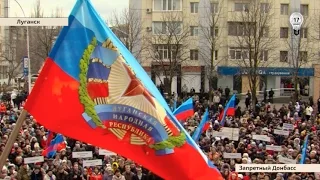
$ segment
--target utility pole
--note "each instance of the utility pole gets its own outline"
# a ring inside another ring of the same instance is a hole
[[[294,99],[296,102],[299,98],[298,86],[299,86],[298,72],[299,68],[299,60],[300,40],[300,29],[303,22],[303,17],[300,13],[301,0],[290,0],[290,5],[291,15],[289,21],[292,26],[290,35],[291,39],[290,46],[290,55],[289,63],[293,70],[293,74],[292,72],[294,83]]]
[[[290,36],[291,34],[290,51],[291,49],[290,56],[291,54],[290,64],[293,68],[297,68],[299,66],[297,66],[299,62],[298,61],[299,50],[300,42],[300,33],[296,34],[295,35],[295,31],[292,27],[291,31]],[[301,4],[300,0],[290,0],[290,14],[296,13],[300,13],[300,6]]]

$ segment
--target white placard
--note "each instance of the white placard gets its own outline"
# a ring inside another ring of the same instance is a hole
[[[72,152],[72,158],[92,158],[93,156],[92,151],[83,151],[79,152]]]
[[[286,130],[293,130],[294,129],[294,125],[292,124],[287,123],[283,123],[283,129]]]
[[[32,157],[24,158],[24,163],[29,164],[33,163],[44,162],[44,157],[42,156],[35,156],[37,157]]]
[[[266,150],[270,150],[279,152],[282,151],[282,147],[281,146],[267,145],[266,146]]]
[[[270,137],[269,137],[266,135],[254,135],[253,134],[252,139],[257,140],[268,142],[272,141],[271,140]]]
[[[274,134],[280,135],[287,136],[289,135],[289,131],[283,130],[274,129]]]
[[[83,163],[84,168],[85,167],[98,166],[102,166],[102,160],[100,159],[96,159],[94,160],[84,160]]]
[[[229,128],[223,127],[221,131],[224,135],[221,137],[222,139],[227,138],[230,140],[235,141],[239,141],[239,132],[240,132],[239,128]]]
[[[296,160],[295,159],[291,159],[280,156],[279,158],[279,162],[281,163],[288,164],[296,164]]]
[[[230,159],[241,159],[241,153],[223,153],[223,158]]]
[[[225,136],[228,135],[223,132],[214,131],[212,135],[214,137],[220,137]]]
[[[118,155],[116,153],[103,149],[99,149],[99,155],[103,155],[107,156]]]

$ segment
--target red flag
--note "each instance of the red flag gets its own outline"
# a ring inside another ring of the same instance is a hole
[[[109,150],[126,157],[145,167],[166,180],[193,180],[223,179],[220,174],[187,133],[173,115],[167,104],[150,78],[131,54],[100,18],[89,0],[78,0],[69,18],[69,25],[63,28],[52,50],[49,55],[31,93],[28,98],[25,108],[40,124],[57,133]]]

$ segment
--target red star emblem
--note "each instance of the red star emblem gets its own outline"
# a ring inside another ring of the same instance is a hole
[[[137,79],[133,73],[127,65],[124,65],[125,68],[127,72],[129,77],[130,77],[130,82],[126,90],[123,95],[124,96],[132,96],[143,95],[155,108],[155,105],[151,95],[143,86],[141,82]]]

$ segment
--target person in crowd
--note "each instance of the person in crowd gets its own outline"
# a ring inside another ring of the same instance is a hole
[[[136,174],[133,176],[132,180],[147,180],[148,179],[146,174],[144,174],[141,167],[139,166],[137,167],[136,168]]]
[[[305,108],[306,119],[307,121],[310,120],[311,117],[313,112],[313,109],[310,104],[308,104],[306,110]]]
[[[272,88],[271,88],[268,94],[269,94],[269,102],[273,103],[274,92]]]
[[[228,101],[230,93],[230,88],[227,86],[225,89],[225,97]]]
[[[255,106],[251,106],[251,92],[246,93],[246,99],[238,102],[236,107],[235,116],[227,116],[224,127],[220,125],[220,116],[225,109],[226,104],[220,91],[215,90],[211,101],[204,96],[194,93],[194,107],[195,113],[184,122],[184,127],[192,135],[199,124],[203,114],[208,106],[210,127],[202,135],[197,143],[202,150],[220,171],[225,180],[274,179],[278,180],[301,179],[315,179],[320,176],[316,173],[235,173],[235,164],[273,164],[280,163],[281,156],[298,162],[301,157],[301,151],[306,135],[309,135],[306,164],[320,164],[320,111],[314,111],[314,107],[308,102],[299,101],[295,103],[290,102],[282,104],[278,104],[258,102]],[[116,155],[99,155],[99,148],[70,138],[66,138],[67,147],[58,152],[51,158],[45,158],[44,162],[33,164],[26,164],[23,158],[40,156],[45,146],[45,138],[48,130],[36,122],[32,116],[28,116],[25,121],[9,155],[0,175],[1,180],[7,178],[22,180],[70,180],[74,179],[85,180],[163,180],[157,175],[129,159]],[[18,117],[21,112],[24,99],[15,105],[10,102],[11,94],[2,96],[0,103],[0,136],[0,152],[2,152]],[[102,166],[84,167],[83,163],[84,159],[78,159],[72,158],[72,153],[80,151],[93,151],[93,158],[87,159],[102,159]],[[274,135],[274,129],[283,129],[284,123],[290,124],[294,127],[289,132],[289,136]],[[234,128],[238,130],[237,134],[231,133],[225,137],[217,137],[215,132],[222,131],[227,128]],[[240,153],[242,158],[236,159],[223,158],[224,153]],[[264,141],[253,139],[253,134],[265,135],[269,137],[271,141]],[[268,149],[266,145],[281,146],[283,150],[279,151]],[[319,109],[320,98],[316,104]]]
[[[113,180],[126,180],[125,176],[122,175],[119,169],[117,169],[114,173],[114,175],[112,179]]]

